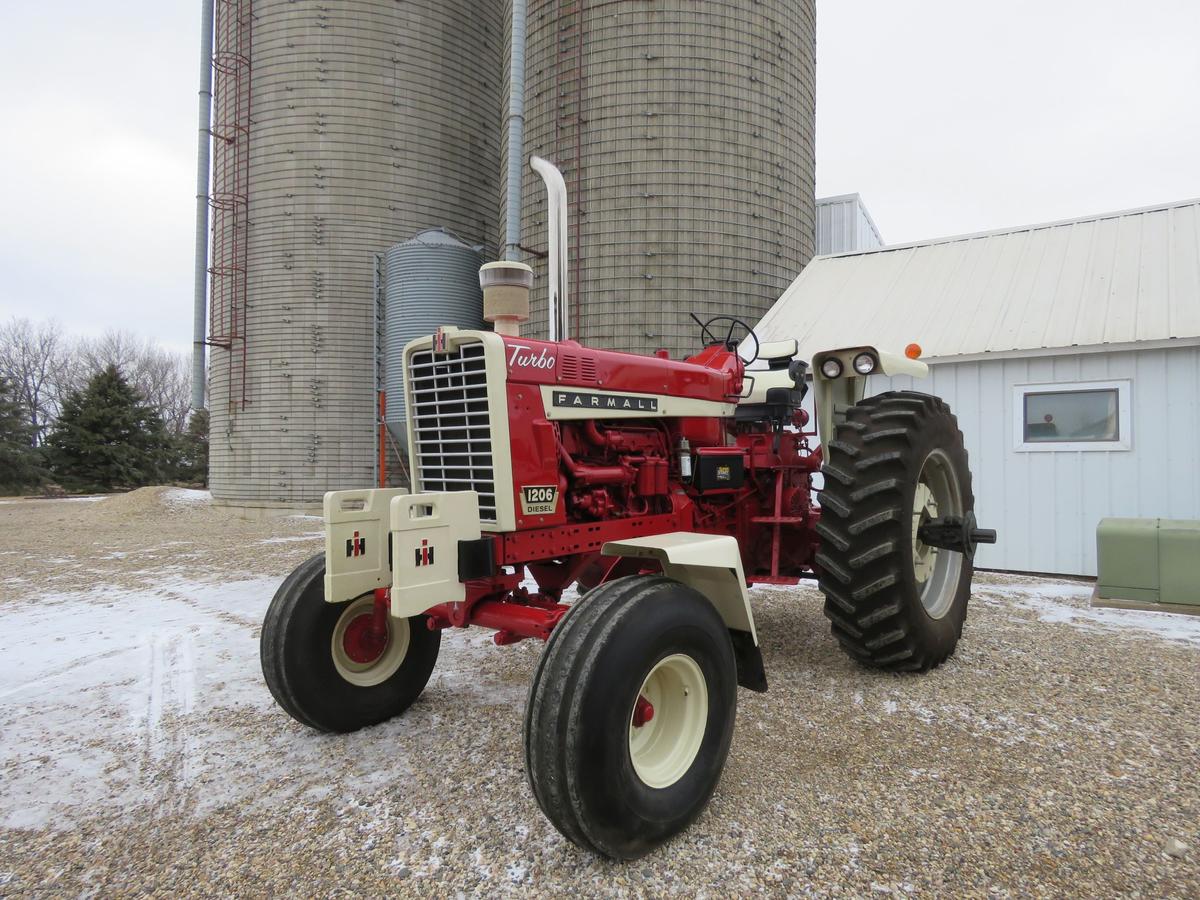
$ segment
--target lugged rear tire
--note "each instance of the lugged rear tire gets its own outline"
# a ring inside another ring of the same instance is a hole
[[[384,721],[405,711],[424,690],[439,655],[441,632],[427,629],[425,616],[389,620],[389,638],[377,660],[385,668],[372,670],[375,664],[358,664],[336,651],[335,639],[347,630],[348,621],[370,612],[372,595],[338,604],[324,602],[325,557],[321,553],[298,566],[279,587],[268,609],[261,633],[260,656],[265,683],[281,708],[301,724],[326,732],[349,732]],[[402,636],[404,643],[402,649],[397,642]]]
[[[938,515],[961,514],[973,510],[974,502],[966,452],[956,419],[942,399],[922,393],[902,391],[868,397],[849,409],[824,451],[821,519],[816,529],[822,544],[816,556],[819,585],[826,598],[824,608],[835,638],[850,656],[867,666],[894,671],[924,671],[942,664],[954,651],[964,626],[973,571],[969,557],[946,550],[935,550],[930,570],[929,549],[914,539],[918,518],[913,506],[939,489],[948,497]],[[926,493],[917,496],[922,478],[926,480]]]
[[[729,632],[710,602],[690,587],[660,575],[633,575],[603,583],[580,599],[554,629],[540,659],[531,684],[524,725],[526,771],[537,802],[554,827],[579,847],[616,859],[637,859],[685,829],[703,810],[719,780],[731,742],[736,710],[736,667]],[[635,717],[638,698],[647,694],[660,702],[655,717],[639,724]]]

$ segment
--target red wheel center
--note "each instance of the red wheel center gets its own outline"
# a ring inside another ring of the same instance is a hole
[[[640,728],[653,719],[654,715],[654,707],[644,696],[639,695],[636,702],[631,724],[636,728]]]
[[[380,635],[373,628],[373,614],[368,612],[358,616],[351,621],[345,630],[342,641],[344,651],[347,657],[356,664],[368,664],[377,660],[387,647],[389,636],[386,627]]]

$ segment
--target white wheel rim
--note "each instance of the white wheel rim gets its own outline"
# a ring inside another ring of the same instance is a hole
[[[914,494],[912,538],[914,569],[914,574],[918,584],[926,583],[935,566],[938,555],[938,549],[924,544],[917,536],[918,529],[929,520],[937,517],[937,502],[933,493],[924,481],[919,481]]]
[[[335,669],[344,680],[358,687],[371,687],[382,683],[393,676],[405,659],[410,642],[410,627],[407,619],[398,619],[389,615],[387,619],[388,639],[383,651],[374,660],[365,663],[356,661],[348,655],[345,645],[346,632],[352,622],[359,617],[373,613],[374,595],[366,595],[350,603],[342,613],[334,629],[331,641],[331,653]]]
[[[640,726],[633,725],[638,697],[629,713],[629,751],[633,767],[640,780],[651,788],[665,788],[677,782],[689,770],[697,755],[703,740],[708,718],[708,691],[703,673],[694,659],[684,654],[674,654],[659,661],[645,678],[638,695],[653,707],[653,717]]]
[[[925,611],[931,618],[940,619],[948,612],[955,598],[962,569],[962,554],[931,547],[923,543],[917,536],[918,529],[928,520],[942,516],[960,516],[964,515],[962,495],[956,471],[949,457],[941,449],[932,451],[923,464],[914,494],[911,532],[914,575]]]

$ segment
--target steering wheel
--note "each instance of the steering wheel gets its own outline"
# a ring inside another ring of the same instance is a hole
[[[711,318],[706,322],[702,322],[693,312],[690,317],[701,327],[702,339],[707,347],[714,344],[723,344],[728,350],[733,351],[737,348],[740,342],[733,340],[735,332],[738,326],[745,332],[745,336],[753,341],[754,353],[748,358],[739,354],[747,366],[752,363],[759,357],[760,343],[752,328],[742,320],[729,316],[718,316]],[[729,324],[724,338],[716,338],[714,331],[709,327],[719,322]]]

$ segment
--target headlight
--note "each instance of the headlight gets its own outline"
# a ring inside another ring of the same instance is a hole
[[[843,369],[842,363],[836,358],[831,357],[823,361],[821,365],[822,374],[828,379],[835,379],[841,376]]]
[[[874,358],[871,354],[865,352],[857,355],[853,361],[853,366],[856,372],[861,375],[868,375],[876,368],[876,362]]]

